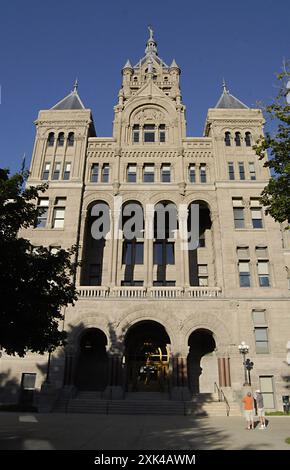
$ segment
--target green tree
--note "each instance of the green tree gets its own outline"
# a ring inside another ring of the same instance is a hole
[[[23,356],[29,351],[43,353],[49,349],[53,350],[58,346],[64,344],[66,333],[59,328],[62,317],[62,307],[73,304],[77,297],[75,287],[71,280],[76,267],[71,260],[76,248],[68,250],[61,249],[57,254],[52,254],[47,248],[41,247],[35,250],[28,240],[18,235],[20,229],[33,226],[39,214],[35,203],[40,193],[45,191],[48,186],[44,185],[22,189],[28,174],[22,173],[9,177],[9,170],[0,169],[0,347],[9,354]]]
[[[286,88],[289,84],[290,76],[289,64],[285,64],[283,73],[278,75],[279,90],[274,102],[266,107],[266,111],[275,129],[273,132],[267,132],[263,138],[262,137],[254,148],[260,159],[264,159],[267,151],[271,154],[269,160],[264,163],[264,166],[270,168],[272,175],[267,186],[264,189],[261,195],[261,203],[265,206],[266,210],[278,223],[286,222],[290,223],[290,110],[289,89]]]

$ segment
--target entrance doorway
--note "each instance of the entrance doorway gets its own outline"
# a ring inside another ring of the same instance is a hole
[[[83,333],[80,339],[79,346],[79,353],[76,370],[75,379],[75,385],[79,390],[94,391],[103,391],[106,387],[108,383],[108,357],[106,351],[107,338],[103,331],[96,328],[90,328]]]
[[[169,337],[164,327],[160,324],[154,321],[145,321],[137,324],[130,328],[127,334],[125,342],[126,383],[128,392],[164,392],[168,391],[168,378],[170,349],[169,345],[170,341]]]
[[[188,356],[188,378],[189,388],[192,393],[195,394],[206,392],[214,393],[214,383],[218,381],[217,359],[216,358],[214,352],[216,345],[212,332],[205,329],[198,329],[191,334],[189,338],[188,344],[190,348]]]

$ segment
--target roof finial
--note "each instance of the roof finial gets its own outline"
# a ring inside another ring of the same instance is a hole
[[[154,31],[151,25],[149,25],[148,28],[150,35],[149,39],[147,41],[146,47],[145,51],[146,55],[152,55],[152,54],[156,56],[157,54],[157,44],[153,36]]]
[[[78,80],[76,77],[73,87],[73,92],[76,93],[77,93],[78,85]]]
[[[228,91],[224,77],[223,80],[222,86],[223,90],[223,93],[229,93],[229,89]]]

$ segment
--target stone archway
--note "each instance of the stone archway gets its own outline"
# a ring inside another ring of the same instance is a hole
[[[126,389],[130,392],[167,392],[169,387],[169,379],[170,339],[163,325],[155,321],[145,320],[134,324],[128,331],[125,338],[125,353],[126,375]]]
[[[215,340],[211,331],[206,329],[200,328],[191,333],[188,341],[189,349],[190,347],[187,361],[188,365],[188,383],[190,391],[194,394],[203,393],[214,393],[214,384],[218,382],[218,375],[217,360],[215,354],[216,345]]]
[[[104,391],[108,383],[108,365],[109,367],[107,352],[106,353],[107,338],[103,331],[97,328],[87,328],[82,334],[79,339],[79,348],[75,374],[75,386],[80,390],[87,390]]]

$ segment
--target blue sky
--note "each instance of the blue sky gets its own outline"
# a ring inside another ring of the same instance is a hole
[[[85,105],[92,110],[98,136],[110,136],[112,132],[113,109],[121,82],[121,69],[128,57],[134,64],[143,55],[148,33],[147,26],[152,23],[160,57],[168,64],[174,57],[182,70],[181,83],[183,100],[187,109],[187,135],[201,136],[207,109],[215,105],[221,93],[221,83],[224,76],[231,92],[248,105],[253,107],[258,100],[269,102],[275,94],[275,73],[280,71],[283,58],[290,58],[290,3],[286,0],[200,1],[192,0],[149,0],[142,2],[127,0],[109,0],[105,1],[89,0],[68,0],[43,2],[34,0],[20,1],[11,0],[2,3],[0,13],[0,77],[1,93],[0,116],[0,166],[9,167],[13,172],[19,169],[24,151],[30,161],[34,138],[34,122],[40,109],[48,109],[71,91],[75,76],[79,78],[79,93]]]

